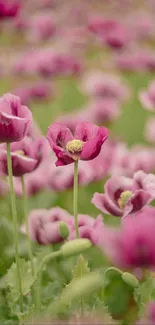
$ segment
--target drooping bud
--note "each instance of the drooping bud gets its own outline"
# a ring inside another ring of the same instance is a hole
[[[132,195],[132,191],[127,190],[127,191],[122,192],[118,201],[118,203],[121,209],[125,208],[126,205],[128,201],[131,197]]]
[[[70,234],[69,229],[67,225],[64,221],[61,221],[59,224],[59,232],[60,236],[64,239],[67,239],[69,235]]]
[[[79,254],[83,252],[92,246],[91,241],[87,240],[89,239],[82,238],[81,239],[77,239],[67,242],[61,246],[61,250],[63,255],[66,257],[73,255]]]
[[[133,288],[138,287],[139,283],[138,279],[132,274],[127,272],[124,272],[122,275],[122,280],[129,285],[133,287]]]

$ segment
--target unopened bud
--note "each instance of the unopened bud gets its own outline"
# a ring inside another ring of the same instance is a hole
[[[87,239],[80,238],[82,239],[77,239],[67,242],[61,246],[61,249],[62,253],[65,257],[68,256],[79,254],[83,252],[92,246],[91,241],[90,241]]]
[[[90,295],[99,289],[103,286],[103,280],[101,276],[101,275],[96,272],[93,272],[89,274],[84,276],[83,277],[73,281],[69,286],[67,286],[62,296],[62,299],[63,303],[69,302],[74,299],[78,299],[79,297],[88,296]]]
[[[122,275],[122,280],[126,283],[134,288],[138,286],[139,284],[139,282],[135,276],[130,273],[126,272],[125,271]]]
[[[60,236],[64,239],[67,239],[69,235],[70,232],[69,231],[68,225],[64,222],[62,220],[59,224],[59,232]]]

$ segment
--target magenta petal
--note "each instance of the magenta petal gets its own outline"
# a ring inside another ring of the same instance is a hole
[[[91,202],[99,209],[103,212],[107,214],[111,214],[115,216],[122,216],[123,212],[122,214],[121,208],[120,210],[105,194],[96,193],[95,192]]]
[[[133,208],[132,213],[137,211],[141,210],[143,206],[147,204],[149,201],[151,196],[150,195],[150,194],[143,190],[136,190],[134,194],[131,199],[131,204],[132,202]]]
[[[118,205],[118,203],[117,203],[121,193],[127,190],[132,190],[133,180],[129,178],[125,177],[113,176],[106,182],[105,187],[105,194],[114,202]]]
[[[29,173],[33,171],[36,168],[37,164],[37,160],[29,157],[23,156],[19,154],[15,153],[11,153],[12,165],[13,172],[13,176],[20,177],[27,173]],[[0,152],[0,168],[3,172],[4,174],[8,175],[7,160],[7,154],[5,150],[4,150]]]
[[[68,142],[74,139],[74,138],[71,132],[65,125],[58,123],[53,123],[48,129],[48,131],[47,138],[52,149],[54,144],[58,146],[58,147],[65,148],[65,147],[67,143]]]
[[[108,137],[108,133],[107,129],[103,128],[99,128],[98,130],[98,134],[93,138],[89,140],[85,143],[84,143],[82,151],[80,157],[81,160],[89,160],[93,159],[97,157],[101,150],[101,148],[103,144],[107,138]]]
[[[62,166],[70,164],[74,162],[74,160],[68,155],[67,155],[65,151],[61,151],[63,152],[59,152],[57,155],[58,160],[56,162],[56,166]],[[54,151],[55,153],[55,150]]]
[[[78,123],[78,124],[75,131],[75,138],[85,142],[91,140],[100,135],[100,133],[103,133],[102,137],[103,136],[107,138],[108,136],[108,130],[105,128],[100,127],[89,122],[80,122],[82,123]]]

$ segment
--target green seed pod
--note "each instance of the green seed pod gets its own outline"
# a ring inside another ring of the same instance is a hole
[[[69,229],[66,223],[62,221],[59,223],[59,232],[60,236],[64,239],[67,239],[69,235],[70,231],[69,233]]]
[[[133,288],[138,287],[139,283],[139,282],[135,276],[127,272],[124,272],[122,275],[122,280],[129,285],[133,287]]]
[[[67,242],[63,245],[61,247],[62,255],[66,257],[69,256],[79,254],[86,250],[92,246],[91,241],[87,240],[89,239],[84,239],[80,238],[82,239],[77,239]]]

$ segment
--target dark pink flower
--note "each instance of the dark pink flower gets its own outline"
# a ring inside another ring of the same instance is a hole
[[[30,102],[32,100],[38,100],[47,99],[53,95],[53,90],[50,84],[44,81],[45,82],[38,82],[31,85],[28,85],[18,88],[14,90],[14,94],[20,97],[22,104],[26,104]]]
[[[111,214],[115,216],[121,216],[125,217],[129,214],[134,213],[140,210],[151,200],[151,196],[148,191],[141,189],[136,190],[135,185],[133,179],[127,178],[128,177],[123,177],[113,176],[106,182],[105,187],[105,194],[95,193],[92,200],[93,204],[104,213]]]
[[[139,96],[140,101],[144,108],[150,111],[155,111],[155,81],[152,81],[147,90],[144,90],[140,91]]]
[[[59,225],[60,221],[63,221],[67,223],[69,228],[72,228],[72,218],[68,212],[58,207],[56,207],[49,210],[45,209],[36,210],[32,210],[29,216],[29,232],[31,239],[43,245],[47,245],[60,242],[64,239],[60,236],[59,231]],[[24,231],[24,227],[22,227],[23,232]]]
[[[115,151],[117,144],[116,142],[109,139],[105,142],[105,143],[101,150],[100,154],[94,159],[90,161],[89,160],[89,165],[92,169],[93,173],[93,181],[98,181],[105,178],[106,176],[110,174],[113,164],[115,164]]]
[[[72,133],[74,133],[77,125],[82,122],[89,121],[91,122],[89,111],[89,109],[84,107],[82,109],[75,114],[76,113],[71,113],[63,115],[57,118],[56,122],[62,124],[64,124],[68,128],[70,129]]]
[[[95,219],[91,218],[90,216],[84,215],[79,215],[78,218],[78,226],[79,230],[80,238],[86,238],[90,240],[94,245],[99,245],[104,235],[104,228],[103,219],[101,215],[97,215],[99,216]],[[76,238],[76,233],[74,229],[70,234],[69,240],[72,240]]]
[[[89,95],[95,96],[107,99],[116,99],[121,101],[125,100],[129,98],[129,90],[119,77],[111,74],[104,74],[101,72],[97,71],[93,71],[88,74],[84,76],[84,78],[82,82],[82,87],[85,92]]]
[[[154,148],[144,146],[140,146],[137,145],[133,146],[129,154],[128,159],[128,168],[132,176],[136,171],[141,170],[142,170],[147,173],[151,173],[154,169],[155,163],[155,152]]]
[[[150,201],[153,201],[151,200],[155,199],[155,175],[153,174],[146,174],[144,171],[140,170],[141,171],[137,171],[133,176],[133,178],[135,185],[135,187],[138,189],[143,189],[143,190],[148,192],[149,193],[151,197]]]
[[[152,117],[148,119],[145,125],[145,129],[144,132],[145,138],[148,142],[155,143],[155,118]]]
[[[16,96],[9,94],[7,94],[0,98],[0,142],[16,142],[22,140],[26,135],[29,129],[30,125],[32,121],[32,114],[30,110],[25,106],[22,106],[21,103],[20,98]]]
[[[56,31],[56,26],[55,17],[50,14],[52,13],[48,12],[46,12],[44,13],[35,15],[31,17],[30,18],[28,25],[27,35],[28,39],[36,42],[37,41],[47,40],[48,39],[54,35]]]
[[[91,103],[89,107],[88,108],[89,111],[88,112],[89,120],[96,124],[102,125],[106,123],[111,122],[117,119],[120,115],[120,107],[119,102],[113,99],[106,99],[102,98],[104,99],[99,99]]]
[[[24,175],[26,193],[28,197],[34,196],[44,190],[47,190],[48,188],[49,176],[49,172],[48,170],[49,166],[49,162],[48,158],[46,159],[44,159],[35,170],[30,173]],[[14,186],[15,192],[17,196],[22,197],[23,193],[22,188],[21,179],[17,177],[14,177]]]
[[[45,138],[43,137],[36,139],[38,140],[33,140],[29,137],[25,137],[22,141],[13,143],[11,145],[11,154],[12,162],[13,176],[17,176],[18,177],[31,172],[35,170],[39,165],[43,158],[47,155],[49,147],[47,142]],[[0,167],[4,174],[8,175],[7,160],[7,154],[6,149],[4,145],[0,145]]]
[[[55,123],[49,127],[47,138],[51,147],[55,153],[58,159],[55,166],[61,166],[69,164],[79,159],[84,160],[91,160],[95,158],[100,152],[103,144],[108,136],[108,131],[106,128],[97,126],[87,122],[83,122],[78,124],[75,130],[74,137],[70,130],[65,126],[63,124]]]
[[[49,174],[48,184],[50,188],[56,191],[63,191],[67,189],[73,188],[74,180],[74,169],[73,165],[69,166],[64,166],[64,168],[58,167],[57,167],[53,164],[52,164],[50,173]],[[87,185],[92,181],[94,177],[94,173],[92,168],[89,163],[90,162],[86,162],[80,161],[78,168],[78,182],[79,186],[85,186]]]
[[[141,50],[137,51],[137,48],[136,51],[134,51],[130,53],[124,53],[116,57],[116,64],[119,68],[119,69],[127,71],[154,71],[155,69],[155,58],[154,53],[150,52],[143,51]]]
[[[90,20],[89,25],[88,27],[90,31],[97,35],[102,42],[110,47],[118,49],[121,48],[129,42],[129,34],[127,30],[119,21],[111,19],[102,18],[98,17],[95,17]]]
[[[0,0],[0,19],[11,18],[16,17],[20,9],[21,5],[21,1],[19,0]]]
[[[154,252],[155,242],[154,230],[155,228],[155,218],[147,212],[148,207],[145,208],[145,214],[143,211],[138,213],[131,217],[129,216],[123,221],[119,230],[110,229],[106,229],[102,243],[102,247],[108,256],[113,262],[116,266],[123,268],[138,268],[136,267],[145,268],[150,268],[155,267],[155,250]]]

